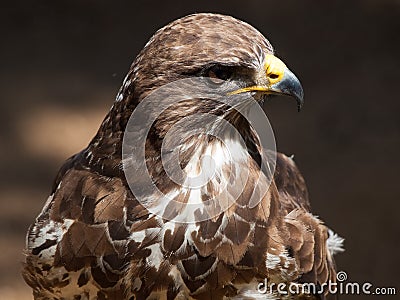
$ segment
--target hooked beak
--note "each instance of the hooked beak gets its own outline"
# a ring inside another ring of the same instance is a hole
[[[282,61],[273,55],[268,54],[265,59],[264,68],[257,77],[257,85],[247,87],[236,90],[229,94],[237,94],[247,92],[257,92],[265,94],[274,94],[287,95],[295,98],[297,102],[299,112],[304,102],[304,92],[299,80],[297,78],[286,66]]]

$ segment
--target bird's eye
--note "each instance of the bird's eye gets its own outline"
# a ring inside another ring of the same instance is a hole
[[[213,66],[207,71],[206,75],[212,82],[220,84],[224,82],[223,81],[229,80],[232,76],[232,71],[230,68],[221,66]]]

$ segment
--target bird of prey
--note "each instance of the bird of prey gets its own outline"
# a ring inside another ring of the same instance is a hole
[[[159,194],[145,194],[149,202],[166,207],[174,201],[181,205],[180,209],[170,211],[168,216],[156,213],[143,203],[131,188],[129,182],[132,178],[140,183],[140,174],[124,172],[123,141],[131,115],[145,99],[160,88],[176,81],[195,78],[209,78],[210,88],[232,82],[238,89],[228,91],[231,96],[252,96],[260,106],[272,93],[294,96],[300,108],[303,102],[303,91],[298,79],[274,53],[272,46],[264,36],[249,24],[229,16],[209,13],[191,14],[176,20],[157,31],[134,60],[112,107],[102,123],[97,133],[86,148],[66,161],[55,178],[51,193],[42,210],[28,231],[23,277],[31,288],[36,299],[326,299],[328,292],[316,293],[280,294],[276,285],[312,283],[321,288],[330,281],[335,282],[336,273],[333,254],[342,250],[341,239],[311,213],[306,184],[292,158],[275,152],[275,169],[271,179],[261,167],[260,158],[272,149],[264,149],[251,123],[230,104],[203,97],[188,97],[163,110],[157,117],[146,134],[144,158],[149,174]],[[186,117],[210,113],[217,119],[209,119],[210,128],[220,127],[212,122],[224,120],[237,130],[238,135],[210,138],[205,131],[187,140],[175,134],[170,139],[179,151],[179,164],[185,175],[200,168],[201,156],[207,153],[216,159],[214,179],[195,191],[172,180],[165,170],[162,151],[163,141],[175,124]],[[248,171],[244,186],[229,205],[214,214],[204,217],[211,209],[204,204],[212,198],[214,207],[222,207],[235,192],[235,187],[241,184],[244,170]],[[146,103],[149,110],[140,113],[143,120],[150,117],[152,111],[163,105],[163,97]],[[186,90],[177,88],[168,90],[168,95],[185,95]],[[269,294],[262,294],[259,285],[265,281],[271,289]],[[194,211],[184,210],[191,203],[197,203],[199,208]],[[217,184],[229,180],[228,187],[222,192]],[[225,168],[228,161],[233,162],[234,169]],[[233,148],[230,155],[220,147]],[[254,195],[259,197],[253,206],[250,202]],[[266,193],[253,193],[263,187]]]

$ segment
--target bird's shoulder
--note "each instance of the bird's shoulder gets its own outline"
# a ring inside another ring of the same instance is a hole
[[[86,289],[118,291],[121,284],[123,271],[131,260],[132,256],[138,257],[145,254],[138,248],[139,243],[130,237],[133,225],[141,224],[143,228],[159,225],[146,221],[150,216],[135,199],[123,179],[118,177],[105,176],[84,165],[84,151],[68,159],[59,171],[54,184],[53,190],[42,210],[28,231],[26,253],[27,257],[23,273],[25,280],[33,287],[36,297],[56,297],[62,289],[62,294],[72,298],[82,293]]]
[[[274,176],[274,180],[279,194],[279,198],[281,205],[282,209],[286,210],[288,213],[294,209],[301,208],[308,212],[312,211],[311,210],[310,203],[306,183],[302,175],[293,158],[286,155],[278,152],[276,155],[276,164]]]

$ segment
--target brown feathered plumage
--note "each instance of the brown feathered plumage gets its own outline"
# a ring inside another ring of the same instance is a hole
[[[226,119],[236,128],[247,147],[240,150],[240,158],[233,155],[234,170],[226,170],[222,161],[220,179],[233,174],[232,184],[221,193],[212,182],[200,191],[198,202],[214,196],[221,207],[235,193],[234,189],[243,169],[250,171],[244,187],[229,209],[212,216],[209,208],[201,213],[210,215],[206,220],[194,214],[195,223],[174,222],[174,218],[185,221],[185,210],[176,211],[167,218],[154,214],[143,206],[130,189],[123,170],[122,147],[124,133],[131,115],[139,103],[159,87],[177,80],[199,76],[223,79],[236,82],[244,93],[250,93],[261,102],[270,93],[292,94],[301,105],[302,91],[293,74],[279,64],[277,71],[266,60],[274,55],[272,47],[262,34],[249,25],[231,17],[213,14],[194,14],[175,21],[158,31],[150,40],[134,61],[113,106],[88,147],[68,160],[58,173],[51,194],[42,211],[29,230],[27,238],[27,256],[23,274],[26,281],[33,289],[35,299],[220,299],[224,298],[251,299],[260,297],[257,288],[259,282],[290,283],[312,282],[320,285],[335,278],[335,269],[331,251],[327,247],[328,229],[320,220],[311,214],[305,182],[291,158],[277,153],[274,177],[270,184],[260,167],[260,155],[272,149],[263,149],[251,125],[236,113],[227,113],[227,106],[208,99],[190,99],[177,103],[158,117],[149,132],[146,142],[146,166],[158,189],[184,205],[195,198],[195,194],[179,186],[166,175],[161,159],[161,148],[164,137],[175,123],[187,116],[202,113],[212,113]],[[182,142],[181,165],[184,170],[198,167],[197,153],[220,150],[220,142],[203,134]],[[264,186],[266,190],[255,207],[248,205],[252,192]],[[150,111],[162,103],[151,103]],[[299,299],[305,295],[294,295]]]

